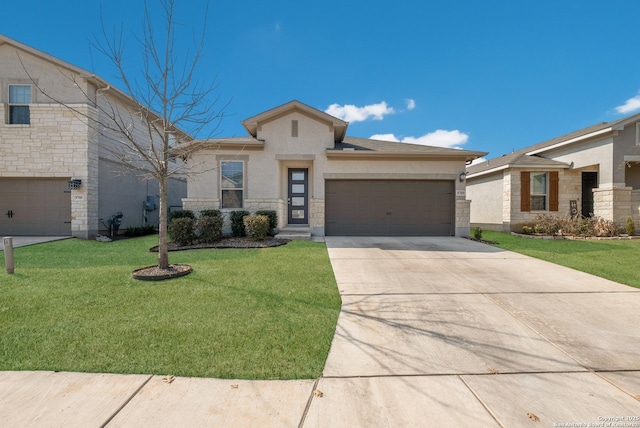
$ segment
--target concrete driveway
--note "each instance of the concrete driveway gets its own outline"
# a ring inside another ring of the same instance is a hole
[[[565,426],[614,422],[605,418],[629,417],[619,421],[640,426],[640,290],[555,265],[460,238],[359,238],[327,237],[326,243],[344,304],[319,389],[324,397],[312,400],[304,426],[505,426]]]
[[[186,426],[271,427],[493,427],[640,426],[640,290],[471,241],[454,238],[329,238],[325,240],[344,303],[322,379],[257,381],[133,375],[50,372],[0,372],[0,426],[49,427],[53,426],[164,427]]]

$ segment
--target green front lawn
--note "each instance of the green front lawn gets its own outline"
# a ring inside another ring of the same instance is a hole
[[[194,250],[170,253],[170,263],[189,263],[195,270],[186,277],[160,282],[133,281],[130,276],[134,269],[155,264],[157,255],[147,250],[157,242],[156,236],[104,243],[73,239],[15,249],[15,275],[6,274],[2,255],[0,277],[0,370],[35,370],[167,374],[186,376],[253,379],[287,379],[320,377],[333,335],[341,303],[325,244],[299,241],[275,248],[255,249]]]
[[[496,246],[501,248],[555,263],[621,283],[640,288],[640,277],[638,266],[640,259],[640,240],[547,240],[523,238],[500,232],[483,231],[483,240],[499,242]]]

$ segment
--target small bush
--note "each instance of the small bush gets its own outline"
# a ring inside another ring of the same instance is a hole
[[[199,241],[206,243],[213,243],[217,242],[221,240],[223,236],[222,234],[223,220],[221,216],[201,215],[197,222],[197,227],[199,230]]]
[[[480,227],[476,227],[471,229],[471,237],[476,240],[481,240],[482,238],[482,230]]]
[[[524,234],[532,234],[533,232],[533,227],[524,225],[522,229]]]
[[[233,236],[238,237],[242,237],[246,236],[246,233],[244,224],[243,219],[250,214],[248,211],[242,210],[238,210],[230,212],[230,219],[232,232]]]
[[[148,225],[147,226],[133,227],[127,227],[124,233],[125,236],[131,237],[135,237],[144,236],[156,233],[156,230],[154,226]]]
[[[183,217],[179,218],[172,219],[169,225],[168,230],[168,234],[171,240],[178,245],[183,246],[192,244],[195,239],[194,220],[188,217]]]
[[[614,221],[610,220],[606,220],[602,218],[597,218],[594,225],[594,235],[600,237],[610,237],[619,235],[621,231],[619,227]]]
[[[635,224],[632,217],[628,216],[626,220],[626,233],[630,236],[636,235],[635,234]]]
[[[554,217],[547,215],[541,215],[536,218],[537,222],[534,227],[535,233],[550,235],[554,235],[589,236],[608,237],[617,236],[621,231],[615,222],[598,217],[577,218],[567,217]]]
[[[200,217],[218,217],[222,218],[222,214],[220,210],[216,209],[205,209],[207,210],[203,210],[199,211]]]
[[[269,220],[269,229],[268,234],[273,235],[275,228],[276,230],[278,220],[276,211],[272,210],[260,210],[255,212],[256,215],[260,215],[267,216]]]
[[[266,237],[269,230],[269,217],[262,215],[250,215],[243,218],[244,228],[245,226],[246,234],[252,239],[258,241],[264,240]]]
[[[178,210],[180,211],[175,211],[169,212],[168,218],[169,224],[170,224],[172,220],[180,218],[189,218],[193,220],[196,218],[194,212],[190,210]]]

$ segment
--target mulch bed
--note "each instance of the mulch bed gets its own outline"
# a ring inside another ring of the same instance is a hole
[[[168,251],[178,251],[198,249],[216,249],[239,248],[264,248],[275,247],[287,244],[289,240],[270,237],[260,241],[255,241],[246,237],[228,237],[230,238],[225,238],[218,242],[211,244],[203,243],[184,246],[180,246],[174,243],[168,243]],[[150,249],[151,252],[158,252],[158,246],[155,246]]]

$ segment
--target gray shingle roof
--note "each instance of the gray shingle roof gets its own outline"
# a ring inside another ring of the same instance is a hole
[[[353,137],[345,137],[340,143],[336,143],[334,149],[329,149],[328,152],[337,152],[352,149],[356,152],[363,153],[369,152],[370,153],[391,154],[420,155],[429,155],[441,157],[443,156],[464,157],[474,159],[486,155],[486,152],[481,152],[439,147],[405,143],[369,139]]]
[[[562,143],[570,141],[600,131],[604,131],[608,129],[613,129],[636,116],[640,117],[640,115],[636,114],[611,122],[604,122],[593,125],[524,148],[468,167],[467,171],[469,175],[476,174],[502,167],[553,167],[558,168],[567,167],[567,164],[551,160],[535,154],[531,155],[527,155],[527,153],[535,153]]]

